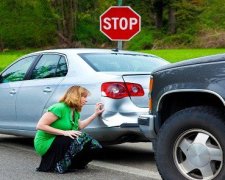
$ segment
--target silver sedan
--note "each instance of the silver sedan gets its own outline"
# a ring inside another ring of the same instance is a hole
[[[103,114],[94,121],[84,130],[103,143],[114,143],[131,142],[146,141],[145,137],[141,133],[138,128],[137,121],[139,114],[148,113],[148,88],[150,73],[156,68],[169,63],[166,61],[153,55],[127,51],[123,51],[99,49],[56,49],[52,50],[40,51],[23,56],[8,67],[0,74],[0,133],[28,136],[34,136],[36,131],[35,127],[39,119],[49,106],[58,101],[68,88],[73,85],[79,85],[88,89],[92,93],[89,97],[88,102],[84,107],[81,114],[81,119],[84,119],[93,113],[96,102],[103,102],[105,110]]]

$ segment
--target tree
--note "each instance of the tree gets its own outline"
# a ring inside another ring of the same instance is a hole
[[[155,16],[154,18],[155,20],[155,25],[157,29],[161,29],[163,26],[163,16],[164,4],[163,0],[153,0],[152,3],[153,12]]]
[[[204,3],[205,0],[153,0],[152,2],[153,12],[155,15],[155,25],[157,29],[164,29],[169,34],[175,34],[177,31],[177,29],[182,31],[186,29],[188,27],[190,23],[197,22],[197,19],[203,8],[202,7]]]
[[[169,34],[175,34],[176,32],[176,18],[175,13],[176,13],[174,8],[172,4],[168,4],[168,30]]]
[[[55,37],[54,35],[55,31],[54,18],[51,12],[49,4],[47,0],[9,0],[11,1],[0,0],[0,43],[1,49],[8,48],[13,48],[18,49],[26,47],[40,47],[46,46],[55,42]]]
[[[177,27],[178,32],[180,32],[184,33],[185,32],[194,33],[198,30],[197,29],[196,27],[199,22],[199,17],[202,12],[203,12],[204,8],[204,0],[182,0],[180,1],[176,1],[173,3],[173,7],[176,8],[176,15]]]
[[[77,21],[77,14],[78,4],[78,0],[51,0],[52,7],[56,17],[57,17],[57,32],[60,44],[64,44],[64,46],[71,47],[75,46],[74,45],[73,39],[74,33],[76,29]]]

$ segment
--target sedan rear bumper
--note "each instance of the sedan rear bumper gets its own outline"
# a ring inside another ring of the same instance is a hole
[[[104,144],[117,144],[127,142],[147,142],[149,141],[140,130],[137,123],[131,123],[133,124],[124,123],[126,124],[121,124],[121,126],[117,127],[110,127],[96,128],[98,129],[93,128],[89,128],[85,129],[85,132],[89,133],[90,135],[99,141]]]

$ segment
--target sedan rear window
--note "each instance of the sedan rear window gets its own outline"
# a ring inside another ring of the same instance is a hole
[[[129,54],[113,53],[109,54],[97,53],[91,53],[89,54],[80,54],[80,55],[95,71],[102,72],[150,72],[158,67],[159,67],[165,64],[168,64],[168,62],[164,60],[157,57],[145,55],[135,54]]]

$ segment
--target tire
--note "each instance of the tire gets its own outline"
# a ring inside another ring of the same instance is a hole
[[[205,106],[198,106],[185,109],[182,110],[169,117],[161,128],[157,137],[156,144],[156,149],[155,156],[157,167],[161,176],[165,180],[198,180],[200,179],[209,180],[213,179],[218,180],[224,180],[225,178],[224,154],[225,146],[225,125],[222,114],[214,108]]]

